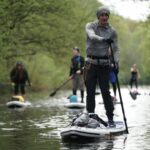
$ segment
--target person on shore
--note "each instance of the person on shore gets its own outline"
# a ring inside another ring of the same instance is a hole
[[[136,88],[137,91],[138,87],[138,81],[140,77],[139,69],[138,69],[136,64],[135,65],[134,63],[130,69],[131,74],[130,83],[130,87],[132,90],[133,84],[134,84]]]
[[[14,84],[14,95],[19,95],[21,94],[24,98],[25,96],[25,92],[26,94],[25,90],[26,82],[28,81],[29,86],[31,86],[31,85],[28,74],[27,70],[25,69],[23,63],[20,61],[18,61],[15,66],[11,71],[10,73],[10,77],[12,84],[13,86]]]
[[[71,59],[70,75],[70,77],[72,80],[72,91],[73,95],[77,95],[77,89],[79,89],[81,93],[81,101],[83,104],[84,100],[84,85],[83,74],[83,70],[85,62],[84,57],[83,58],[80,54],[80,51],[78,47],[74,47],[72,50],[73,52],[73,57]]]
[[[110,127],[115,127],[115,123],[113,117],[114,116],[113,111],[114,109],[113,102],[110,95],[109,88],[109,79],[110,65],[109,52],[110,44],[111,44],[113,51],[115,63],[118,64],[119,60],[119,54],[117,38],[117,33],[115,29],[110,25],[108,21],[110,14],[110,12],[108,8],[104,6],[103,6],[99,8],[98,9],[96,14],[98,20],[93,22],[89,23],[86,24],[87,45],[87,51],[86,49],[87,57],[85,67],[84,79],[85,79],[86,90],[87,94],[86,105],[87,112],[92,113],[94,113],[95,109],[95,90],[97,81],[98,81],[101,91],[104,104],[106,110],[106,114],[108,119],[108,123]]]

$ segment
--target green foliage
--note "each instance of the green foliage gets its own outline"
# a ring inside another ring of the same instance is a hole
[[[86,46],[85,24],[96,19],[96,14],[95,16],[96,9],[101,5],[95,0],[25,0],[1,0],[0,3],[0,64],[0,82],[9,82],[9,72],[17,60],[22,60],[29,72],[33,85],[34,89],[46,89],[56,87],[68,78],[70,62],[72,55],[71,49],[75,46],[80,47],[82,56],[85,56]],[[119,39],[120,53],[120,78],[123,80],[128,80],[130,76],[130,67],[133,63],[137,63],[139,67],[143,83],[149,83],[149,77],[150,71],[149,66],[149,43],[150,35],[149,31],[150,25],[149,21],[144,23],[127,20],[115,15],[110,15],[110,22],[117,30]]]
[[[120,52],[120,72],[119,77],[120,75],[121,82],[126,83],[130,82],[129,81],[130,75],[130,68],[132,64],[136,63],[139,69],[141,77],[140,82],[140,83],[145,84],[150,84],[149,77],[150,79],[150,70],[148,64],[149,66],[150,58],[149,48],[150,46],[149,42],[150,38],[150,33],[149,28],[150,30],[150,25],[149,21],[145,22],[137,22],[125,19],[121,19],[123,18],[117,16],[113,16],[111,19],[111,23],[114,25],[117,30],[119,38]]]
[[[10,70],[13,66],[17,60],[22,60],[29,71],[30,77],[34,86],[39,89],[45,89],[59,85],[60,82],[62,82],[68,78],[70,62],[70,58],[72,55],[71,49],[76,45],[81,48],[83,55],[85,52],[85,30],[84,32],[85,23],[91,18],[93,9],[97,4],[91,0],[83,1],[85,0],[42,0],[7,0],[3,1],[0,1],[0,16],[1,20],[0,27],[0,48],[1,76],[1,81],[9,82],[9,74]]]

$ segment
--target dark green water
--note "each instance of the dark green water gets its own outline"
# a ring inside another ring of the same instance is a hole
[[[70,93],[64,92],[61,96],[43,100],[32,101],[32,98],[31,101],[33,106],[24,110],[12,110],[8,109],[5,105],[6,101],[2,99],[0,101],[0,150],[60,150],[58,149],[65,150],[82,150],[88,150],[86,149],[95,150],[146,150],[150,149],[150,95],[148,95],[149,89],[147,88],[145,89],[141,89],[141,95],[139,95],[136,101],[132,100],[127,89],[122,89],[122,93],[127,121],[129,128],[130,134],[126,135],[122,135],[114,137],[108,137],[94,141],[81,141],[83,140],[75,141],[63,141],[60,136],[60,132],[63,128],[69,124],[72,118],[76,114],[81,112],[82,110],[78,111],[68,110],[63,105],[69,101],[65,98]],[[97,103],[96,111],[102,118],[106,118],[104,109],[103,105],[98,104],[101,100],[101,95],[97,96],[96,95]],[[115,107],[115,120],[123,120],[120,104],[116,104]],[[61,93],[57,93],[58,96]]]

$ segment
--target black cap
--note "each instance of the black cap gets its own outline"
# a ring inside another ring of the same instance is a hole
[[[102,6],[98,8],[96,13],[98,20],[101,14],[102,15],[104,13],[108,15],[109,18],[110,12],[109,8],[105,6]]]

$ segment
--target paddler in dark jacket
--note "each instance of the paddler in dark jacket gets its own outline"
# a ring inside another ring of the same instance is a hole
[[[86,30],[87,40],[86,44],[87,48],[86,52],[87,54],[87,61],[85,67],[85,82],[87,93],[87,95],[86,108],[89,113],[94,113],[95,109],[95,93],[96,85],[97,81],[98,81],[101,91],[108,120],[109,126],[114,128],[115,124],[113,118],[113,113],[114,107],[111,98],[109,90],[109,67],[110,63],[109,56],[109,48],[111,43],[113,51],[115,62],[117,65],[119,61],[117,39],[117,35],[116,30],[108,23],[109,15],[110,17],[110,12],[108,8],[103,6],[98,9],[96,14],[98,20],[93,22],[87,23],[86,26]]]
[[[84,94],[84,85],[83,74],[84,62],[85,64],[84,58],[80,55],[80,51],[78,47],[75,47],[71,50],[73,50],[73,57],[71,59],[70,75],[70,77],[72,80],[72,89],[73,95],[76,95],[77,93],[77,89],[79,89],[81,93],[81,102],[83,102]]]
[[[15,66],[11,71],[10,74],[10,78],[13,85],[14,83],[14,94],[17,95],[21,93],[22,96],[25,96],[25,87],[27,80],[30,87],[31,85],[28,74],[27,70],[25,69],[23,63],[19,61],[18,61]]]

